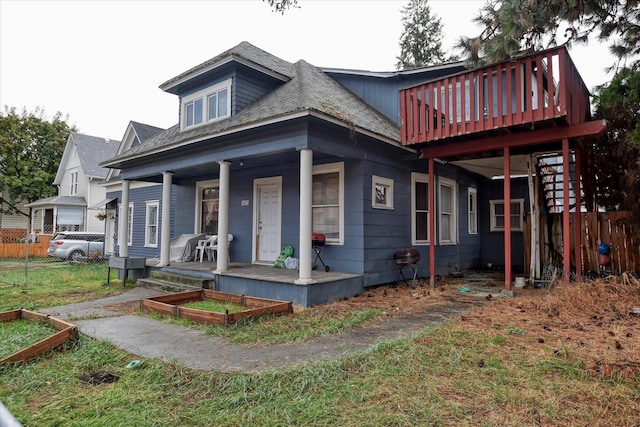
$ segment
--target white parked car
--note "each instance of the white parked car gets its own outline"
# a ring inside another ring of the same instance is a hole
[[[104,233],[78,232],[66,232],[59,232],[50,242],[47,252],[48,256],[55,257],[67,260],[74,261],[89,257],[97,257],[102,258],[104,253]]]

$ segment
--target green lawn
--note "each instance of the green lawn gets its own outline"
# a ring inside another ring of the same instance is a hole
[[[56,333],[56,329],[47,323],[22,319],[12,321],[0,322],[0,343],[3,343],[0,347],[0,359],[4,358],[16,352],[32,345],[43,339],[48,337]]]
[[[626,426],[638,420],[640,393],[639,385],[630,381],[596,380],[584,370],[581,362],[548,354],[534,355],[516,352],[504,360],[502,348],[523,337],[508,335],[471,334],[448,325],[424,333],[412,339],[380,344],[370,352],[336,361],[313,363],[299,369],[283,369],[251,374],[194,371],[149,359],[131,370],[125,367],[134,357],[107,344],[83,337],[75,349],[41,358],[37,361],[0,368],[0,398],[19,420],[30,426],[153,426],[157,425],[222,426],[254,425],[267,426],[293,425],[410,426],[416,425],[471,426],[521,425]],[[79,376],[97,370],[106,370],[120,378],[116,383],[93,386],[80,381]]]
[[[16,262],[11,263],[6,260],[0,260],[0,312],[22,308],[34,310],[40,308],[83,301],[125,291],[119,280],[113,280],[107,285],[107,263],[89,264],[70,264],[66,262],[31,262],[26,277],[28,282],[25,286],[25,270],[24,263],[20,266],[16,266]]]
[[[44,355],[30,362],[0,366],[0,399],[24,426],[299,426],[303,425],[388,426],[432,425],[437,426],[631,426],[640,423],[640,376],[599,376],[587,367],[589,360],[575,356],[571,351],[554,351],[552,345],[541,345],[526,322],[480,330],[471,328],[465,322],[455,321],[423,332],[412,338],[380,343],[363,354],[345,356],[338,360],[311,363],[299,368],[286,368],[257,373],[201,372],[154,360],[146,360],[130,369],[126,366],[138,357],[82,335],[76,344],[63,350]],[[26,303],[34,308],[94,297],[123,290],[119,284],[106,285],[106,271],[89,272],[74,267],[49,270],[27,287],[1,287],[0,306],[10,309]],[[374,318],[377,314],[347,313],[340,328],[334,326],[335,318],[307,315],[303,312],[294,316],[280,316],[225,329],[230,334],[279,337],[276,342],[301,341],[318,329],[332,334]],[[119,377],[117,382],[91,386],[80,380],[81,375],[103,369]]]

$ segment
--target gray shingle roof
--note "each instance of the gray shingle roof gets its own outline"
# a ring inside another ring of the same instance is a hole
[[[315,113],[335,118],[351,127],[370,132],[388,140],[399,142],[399,127],[394,123],[316,67],[300,59],[287,70],[291,79],[253,104],[228,119],[181,131],[178,124],[113,159],[115,161],[138,156],[151,151],[167,149],[173,145],[210,137],[215,138],[217,134],[231,132],[238,129],[289,116],[296,113]],[[234,48],[228,51],[238,56],[243,52],[251,52],[253,59],[257,60],[255,53],[257,48],[247,49],[248,42],[240,43],[243,49]],[[274,61],[274,56],[265,53],[270,65],[282,60]],[[209,62],[219,62],[225,54],[221,54]]]
[[[113,157],[117,152],[120,142],[118,141],[76,133],[71,133],[72,137],[84,172],[86,176],[102,179],[106,178],[109,169],[99,166],[100,163]]]
[[[164,131],[165,129],[133,121],[130,122],[134,129],[138,137],[140,142],[150,138]]]

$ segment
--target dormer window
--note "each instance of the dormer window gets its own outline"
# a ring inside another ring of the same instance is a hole
[[[231,79],[228,80],[186,96],[182,100],[182,128],[184,129],[199,125],[228,117],[231,109],[230,102]]]
[[[202,112],[203,110],[203,98],[199,98],[195,100],[186,104],[185,105],[185,117],[186,115],[185,127],[201,124],[203,120]]]

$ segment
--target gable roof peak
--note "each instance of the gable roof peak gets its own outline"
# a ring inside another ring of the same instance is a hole
[[[193,79],[203,75],[220,67],[231,62],[236,62],[265,73],[284,81],[288,81],[291,77],[293,70],[293,66],[291,63],[281,59],[255,46],[248,42],[244,41],[237,45],[194,67],[163,83],[159,86],[163,91],[175,94],[179,93],[181,86]]]
[[[87,135],[74,132],[70,134],[56,179],[56,182],[62,178],[62,164],[68,157],[68,151],[70,144],[74,145],[84,173],[87,177],[103,179],[107,176],[108,169],[98,166],[101,162],[114,156],[120,144],[120,141]]]

